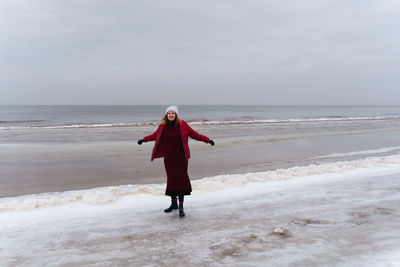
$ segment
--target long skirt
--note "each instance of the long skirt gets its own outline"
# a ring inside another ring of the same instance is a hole
[[[182,150],[181,153],[175,153],[172,155],[166,155],[164,158],[164,165],[166,170],[167,178],[167,185],[165,194],[171,196],[186,195],[190,195],[192,191],[190,180],[188,174],[188,161],[185,156]]]

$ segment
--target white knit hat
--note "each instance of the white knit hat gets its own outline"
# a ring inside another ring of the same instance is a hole
[[[170,112],[168,111],[172,111],[175,112],[178,116],[178,106],[174,105],[171,105],[173,106],[169,106],[166,110],[166,113]]]

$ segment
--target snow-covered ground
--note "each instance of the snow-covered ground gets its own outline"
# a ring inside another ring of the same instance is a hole
[[[387,156],[290,168],[267,172],[211,177],[193,181],[193,195],[185,198],[186,217],[180,218],[176,211],[166,215],[163,211],[169,204],[169,198],[163,195],[164,185],[119,186],[103,188],[0,199],[0,266],[230,266],[400,266],[400,155]]]

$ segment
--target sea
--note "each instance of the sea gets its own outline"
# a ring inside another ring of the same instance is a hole
[[[54,105],[44,106],[0,106],[0,143],[12,143],[25,142],[29,143],[48,142],[60,142],[104,140],[129,140],[136,129],[149,126],[157,126],[167,106],[152,106],[148,105],[124,106],[103,105],[61,106]],[[296,133],[301,126],[318,130],[328,127],[337,128],[356,126],[371,128],[386,128],[391,125],[397,127],[400,117],[400,106],[278,106],[242,105],[179,105],[179,115],[192,125],[213,125],[222,128],[226,126],[255,125],[269,126],[267,134],[282,133],[282,129],[287,130],[283,133]]]
[[[149,161],[154,142],[139,145],[136,141],[155,131],[168,105],[143,106],[0,106],[0,266],[314,266],[400,266],[400,223],[400,106],[301,106],[179,105],[179,114],[193,129],[215,140],[215,146],[191,139],[189,143],[191,151],[188,170],[194,192],[185,198],[185,218],[180,218],[175,211],[167,215],[163,211],[169,204],[169,198],[164,195],[166,179],[162,160]]]
[[[238,124],[287,124],[291,127],[297,123],[312,123],[316,125],[328,122],[353,122],[366,121],[371,123],[384,121],[389,123],[398,121],[400,117],[400,106],[270,106],[248,105],[179,105],[179,115],[192,124],[211,124],[215,125]],[[78,128],[82,129],[91,128],[109,128],[140,127],[148,125],[156,126],[163,115],[167,106],[153,106],[149,105],[137,106],[114,106],[110,105],[98,106],[94,105],[78,106],[39,106],[4,106],[0,107],[0,130],[2,130],[2,142],[7,141],[14,142],[14,138],[5,139],[7,132],[23,130],[46,130]],[[27,142],[41,141],[32,137],[26,139]]]

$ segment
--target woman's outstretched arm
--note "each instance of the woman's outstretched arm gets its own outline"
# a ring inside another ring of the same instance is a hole
[[[206,136],[201,134],[200,134],[193,129],[186,123],[189,130],[189,136],[194,139],[200,141],[202,141],[206,143],[210,143],[212,146],[215,145],[215,142]]]
[[[162,125],[159,125],[156,131],[153,133],[147,136],[146,136],[142,139],[138,140],[138,144],[140,145],[144,142],[153,141],[155,141],[159,132],[160,130],[161,132],[161,129]]]

